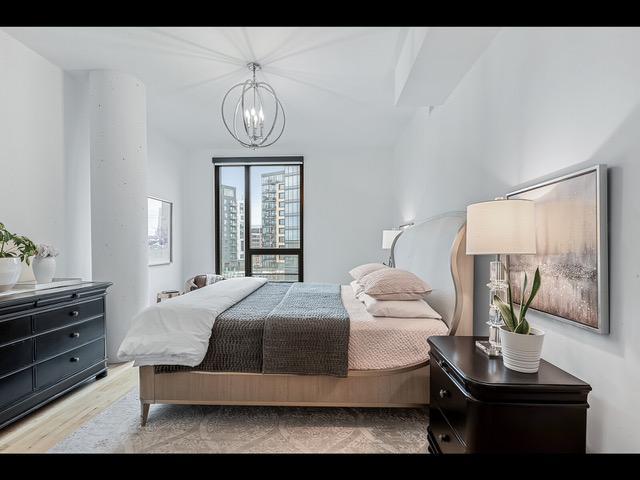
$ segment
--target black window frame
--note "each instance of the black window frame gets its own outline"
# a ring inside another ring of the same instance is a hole
[[[215,254],[215,272],[221,275],[221,243],[220,239],[221,225],[221,218],[219,205],[220,191],[220,167],[244,167],[244,237],[245,249],[244,253],[245,271],[245,276],[252,276],[252,259],[254,255],[298,255],[298,282],[304,282],[304,164],[302,156],[268,156],[266,157],[213,157],[212,161],[214,165],[214,180]],[[296,165],[300,167],[299,202],[299,248],[251,248],[251,197],[250,190],[251,186],[250,171],[250,166],[286,166],[289,165]]]

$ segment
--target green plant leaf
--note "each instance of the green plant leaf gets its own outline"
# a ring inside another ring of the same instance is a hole
[[[528,281],[528,278],[526,272],[524,272],[523,285],[522,283],[521,296],[520,309],[518,319],[518,323],[522,322],[524,318],[524,314],[525,294]]]
[[[522,320],[518,325],[514,332],[514,333],[528,335],[530,332],[530,326],[527,321],[526,319],[522,319]]]
[[[516,326],[515,320],[512,314],[512,309],[510,309],[508,305],[496,295],[494,295],[493,300],[494,305],[496,306],[501,314],[504,321],[509,331],[514,331]]]
[[[525,305],[522,309],[522,318],[524,319],[527,311],[530,305],[534,299],[538,291],[541,286],[541,279],[539,269],[537,266],[535,273],[530,295]],[[524,301],[524,291],[523,293],[523,303]]]
[[[509,280],[507,284],[508,285],[507,296],[508,305],[512,319],[514,319],[514,329],[515,327],[515,313],[513,307],[513,303],[511,286],[510,277]]]

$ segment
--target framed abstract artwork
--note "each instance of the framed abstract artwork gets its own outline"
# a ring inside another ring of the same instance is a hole
[[[172,262],[172,203],[167,201],[148,196],[148,265],[151,266],[169,264]]]
[[[508,255],[507,259],[515,303],[520,300],[523,271],[532,279],[535,270],[539,265],[542,283],[540,290],[530,307],[550,317],[602,334],[609,334],[608,265],[607,185],[607,170],[605,165],[597,165],[508,193],[506,198],[533,200],[536,204],[536,255]]]

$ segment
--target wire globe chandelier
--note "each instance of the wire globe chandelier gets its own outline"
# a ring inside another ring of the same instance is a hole
[[[222,100],[221,109],[223,123],[234,139],[247,148],[257,149],[273,145],[281,136],[284,131],[286,120],[284,109],[273,88],[268,83],[256,81],[256,71],[262,69],[259,63],[251,62],[246,65],[252,73],[252,77],[244,82],[235,85],[229,89]]]

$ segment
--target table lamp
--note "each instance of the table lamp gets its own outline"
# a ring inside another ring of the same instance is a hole
[[[503,323],[502,318],[498,309],[493,302],[494,295],[506,300],[508,284],[508,270],[501,260],[499,255],[516,254],[536,254],[535,217],[535,203],[530,200],[498,198],[494,200],[472,204],[467,207],[466,242],[466,254],[471,255],[496,255],[496,260],[490,263],[490,281],[487,285],[490,291],[489,326],[489,341],[479,341],[475,344],[489,356],[500,356],[501,350],[499,328]]]
[[[382,245],[382,249],[392,249],[396,238],[403,231],[400,229],[396,229],[392,230],[383,230]],[[389,258],[389,262],[388,266],[394,267],[393,251],[391,253]]]
[[[391,249],[388,267],[395,267],[394,253],[393,250],[398,237],[402,232],[408,228],[412,227],[415,223],[411,221],[402,225],[397,228],[389,230],[383,230],[382,245],[382,249]]]

